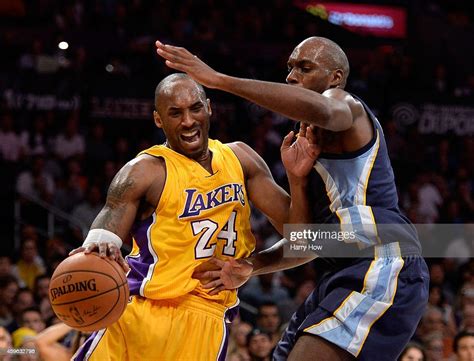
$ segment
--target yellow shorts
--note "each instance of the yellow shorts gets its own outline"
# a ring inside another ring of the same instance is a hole
[[[188,294],[179,298],[168,300],[151,300],[137,296],[133,297],[119,321],[105,329],[95,332],[77,352],[71,360],[109,361],[170,361],[187,360],[198,361],[225,360],[228,333],[224,317],[227,307],[212,303],[196,296]]]

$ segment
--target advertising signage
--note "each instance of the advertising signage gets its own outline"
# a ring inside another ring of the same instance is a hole
[[[402,38],[406,37],[406,11],[404,8],[389,6],[381,6],[365,4],[339,3],[330,3],[307,0],[295,0],[295,5],[300,8],[316,16],[333,24],[341,26],[347,29],[361,34],[381,37]]]

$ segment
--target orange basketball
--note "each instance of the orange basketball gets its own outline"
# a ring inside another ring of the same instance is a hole
[[[49,296],[52,308],[60,320],[66,324],[80,331],[93,331],[101,329],[117,321],[125,309],[129,296],[128,284],[124,272],[117,262],[101,257],[95,253],[87,254],[79,253],[67,258],[59,264],[52,276],[49,288]]]

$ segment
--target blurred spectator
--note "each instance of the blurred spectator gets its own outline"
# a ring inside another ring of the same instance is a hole
[[[12,311],[15,297],[19,287],[16,278],[10,275],[5,275],[7,276],[0,277],[0,326],[7,327],[14,322],[14,315]]]
[[[444,346],[442,334],[434,332],[436,333],[431,333],[425,337],[424,342],[426,346],[426,361],[450,361],[445,357],[444,350]]]
[[[24,310],[21,315],[21,327],[26,327],[31,329],[38,333],[44,330],[46,326],[46,325],[43,319],[42,319],[40,311],[36,308],[35,307],[31,307]]]
[[[247,339],[248,350],[250,357],[250,361],[271,361],[271,354],[273,347],[271,340],[271,336],[267,333],[258,329],[254,329],[248,334]]]
[[[443,200],[439,191],[432,183],[433,179],[433,175],[429,171],[425,171],[419,175],[419,179],[420,187],[418,191],[418,198],[419,202],[417,212],[421,223],[434,223],[438,219],[439,213],[439,208],[441,205]]]
[[[7,275],[11,275],[12,269],[12,260],[9,256],[3,255],[1,255],[0,258],[0,277],[6,276]]]
[[[463,332],[458,333],[454,339],[453,348],[454,352],[456,355],[458,361],[474,361],[474,332],[461,331]]]
[[[31,132],[27,131],[25,139],[26,152],[28,156],[32,157],[37,156],[46,156],[49,150],[50,146],[50,140],[47,135],[46,130],[46,121],[43,114],[41,114],[36,116],[33,122],[33,128]]]
[[[19,327],[23,324],[22,319],[23,312],[27,309],[35,307],[35,302],[33,292],[27,288],[22,288],[18,290],[18,291],[15,297],[13,308],[15,318],[15,322],[9,326],[9,330],[12,331]]]
[[[267,302],[260,305],[258,309],[257,320],[257,327],[270,335],[270,339],[272,348],[276,346],[281,337],[282,333],[280,329],[281,325],[281,319],[278,308],[276,303],[271,302]]]
[[[51,201],[53,195],[55,190],[55,184],[51,175],[44,169],[45,164],[44,157],[38,156],[33,159],[31,170],[26,170],[20,173],[17,179],[16,188],[18,194],[41,199],[47,201]]]
[[[470,332],[474,332],[474,304],[465,304],[462,309],[461,318],[461,322],[460,329],[464,331]]]
[[[97,123],[91,128],[91,134],[87,137],[86,144],[86,162],[89,173],[96,173],[100,171],[102,166],[107,160],[111,159],[113,154],[111,146],[108,143],[104,136],[105,132],[105,128],[103,124]]]
[[[253,305],[259,305],[266,302],[275,302],[280,303],[289,299],[288,292],[284,289],[279,287],[273,282],[275,274],[272,273],[268,274],[260,275],[251,279],[249,283],[242,290],[239,295],[241,299]]]
[[[69,212],[78,204],[82,201],[88,180],[83,174],[81,164],[75,159],[69,159],[67,162],[67,173],[66,177],[58,182],[58,188],[54,196],[54,205],[64,211]]]
[[[72,114],[67,122],[65,129],[56,137],[54,151],[57,156],[61,159],[66,159],[75,156],[82,156],[85,152],[85,143],[84,138],[78,131],[78,123],[77,114]]]
[[[426,361],[427,359],[426,353],[424,349],[420,344],[414,343],[409,343],[405,348],[401,355],[399,356],[398,361]]]
[[[252,326],[248,323],[240,321],[234,320],[231,326],[231,332],[229,344],[227,354],[226,360],[231,361],[249,361],[250,359],[247,348],[247,338],[248,334],[252,331]]]
[[[36,278],[35,281],[33,293],[35,302],[39,309],[43,320],[47,320],[54,315],[49,299],[49,291],[50,277],[46,275],[41,275]]]
[[[10,113],[6,113],[1,116],[0,123],[0,158],[8,162],[16,162],[24,155],[25,151],[25,146],[20,135],[15,131],[14,126],[12,115]]]
[[[6,350],[12,348],[12,339],[10,334],[4,327],[0,326],[0,350],[2,350],[2,358],[0,359],[3,361],[11,361],[12,359],[12,355],[5,353],[3,350]]]
[[[86,234],[95,218],[102,208],[103,207],[102,196],[99,187],[94,185],[89,188],[87,192],[85,201],[76,206],[71,213],[71,217],[77,221],[82,225],[82,229],[76,231],[76,238],[81,239],[85,238]]]
[[[37,245],[36,241],[32,239],[27,239],[22,242],[20,252],[20,258],[13,267],[12,273],[18,276],[21,281],[31,290],[32,290],[34,286],[34,282],[37,276],[44,274],[46,270],[43,261],[38,252]]]

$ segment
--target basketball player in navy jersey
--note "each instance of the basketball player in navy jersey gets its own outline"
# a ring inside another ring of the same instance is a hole
[[[274,353],[274,360],[343,360],[392,361],[396,359],[412,336],[427,303],[429,277],[415,229],[399,210],[394,177],[380,123],[362,100],[344,90],[349,72],[349,63],[343,50],[331,40],[319,37],[312,37],[305,40],[294,49],[288,61],[289,73],[284,84],[232,77],[215,71],[186,49],[155,42],[158,54],[164,58],[169,67],[187,73],[198,82],[209,88],[219,89],[239,96],[294,120],[309,124],[322,152],[313,153],[315,159],[306,167],[308,155],[304,150],[292,161],[301,162],[298,176],[306,179],[298,189],[292,189],[292,207],[298,210],[297,223],[339,224],[341,228],[364,229],[355,245],[337,242],[339,247],[357,247],[356,258],[335,258],[315,290],[293,316]],[[214,288],[213,292],[239,287],[254,275],[278,271],[297,265],[301,261],[283,257],[283,248],[288,241],[283,240],[271,248],[243,260],[212,261],[220,269],[195,275],[199,278],[214,279],[203,286]],[[291,132],[282,143],[282,158],[285,165],[292,163],[285,154],[293,139]],[[390,232],[383,232],[382,224],[391,224]],[[331,253],[323,256],[335,256]]]

